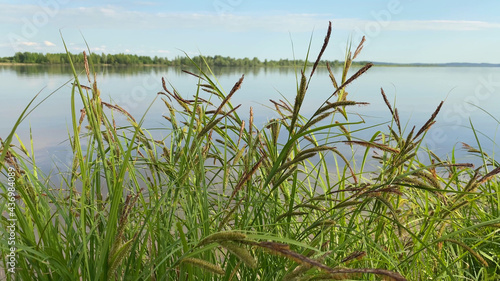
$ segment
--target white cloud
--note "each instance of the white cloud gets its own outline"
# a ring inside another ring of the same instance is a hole
[[[169,12],[146,12],[132,11],[116,6],[106,5],[108,6],[93,7],[61,8],[54,17],[49,17],[48,25],[58,28],[70,28],[75,27],[79,28],[112,29],[160,29],[164,30],[171,29],[179,30],[192,29],[209,29],[213,30],[220,29],[232,31],[257,30],[291,32],[304,31],[310,32],[316,26],[324,26],[326,21],[332,16],[315,14],[294,14],[263,16],[205,13]],[[21,18],[30,18],[34,14],[40,12],[40,7],[36,5],[16,5],[0,4],[0,11],[10,11],[0,22],[6,24],[22,24]]]
[[[168,54],[171,52],[168,50],[158,50],[155,52],[162,54]]]
[[[489,29],[500,29],[500,23],[496,23],[479,21],[468,21],[446,20],[405,20],[401,21],[362,21],[352,22],[350,24],[359,28],[365,27],[366,28],[371,25],[377,25],[386,30],[413,31],[419,30],[464,31],[471,31]],[[349,20],[339,20],[345,23]]]
[[[97,52],[106,52],[107,46],[103,45],[102,45],[98,47],[94,47],[92,49],[91,47],[92,51]]]
[[[44,45],[50,47],[57,46],[55,44],[49,41],[44,41]]]
[[[403,31],[422,30],[453,30],[462,31],[490,29],[500,29],[500,23],[480,21],[437,20],[415,20],[381,21],[350,18],[336,18],[331,14],[310,14],[312,13],[265,15],[201,13],[175,12],[143,12],[127,10],[122,7],[110,5],[95,7],[61,8],[54,17],[49,17],[48,24],[58,28],[68,27],[101,29],[134,30],[149,30],[153,29],[168,30],[220,30],[237,32],[250,31],[299,32],[310,32],[315,28],[322,28],[326,26],[328,20],[332,21],[334,29],[341,30],[353,30],[357,28],[363,29],[370,25],[377,25],[386,30],[399,30]],[[16,24],[20,23],[19,19],[28,18],[40,11],[40,7],[36,5],[16,5],[0,4],[0,11],[9,11],[9,14],[0,14],[6,16],[0,19],[0,23]]]
[[[117,15],[117,11],[115,9],[105,8],[100,8],[99,11],[101,13],[105,16],[108,17],[116,17]]]
[[[23,42],[16,42],[17,45],[22,46],[34,47],[39,46],[39,43],[35,42],[31,42],[25,41]]]

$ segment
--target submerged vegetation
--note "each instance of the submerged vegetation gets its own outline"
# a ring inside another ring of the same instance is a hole
[[[137,120],[119,106],[101,102],[98,84],[92,77],[92,57],[83,56],[85,70],[80,76],[68,54],[74,73],[71,101],[72,122],[68,134],[74,158],[70,167],[58,167],[61,186],[55,186],[37,168],[34,155],[20,139],[18,145],[12,145],[16,127],[26,116],[27,108],[8,137],[2,141],[0,160],[3,175],[10,180],[2,181],[2,236],[9,237],[9,213],[17,219],[15,238],[15,273],[11,274],[7,256],[12,246],[2,238],[2,265],[8,280],[425,280],[497,280],[500,276],[500,186],[496,175],[500,172],[499,164],[482,150],[481,146],[465,146],[484,163],[479,167],[449,159],[441,159],[420,145],[441,108],[441,103],[421,128],[406,128],[382,90],[381,100],[387,104],[390,123],[367,140],[356,138],[356,132],[364,129],[363,120],[346,112],[366,103],[354,101],[355,93],[348,93],[347,86],[368,71],[372,65],[367,63],[350,76],[350,68],[363,47],[363,42],[352,52],[348,50],[340,77],[335,77],[331,71],[332,92],[310,117],[301,115],[301,108],[331,33],[330,25],[322,50],[312,65],[305,63],[297,67],[297,92],[294,102],[270,100],[278,117],[258,129],[253,122],[253,113],[239,112],[239,105],[232,105],[231,99],[245,83],[243,75],[227,93],[221,88],[206,62],[194,63],[197,70],[185,73],[198,82],[197,92],[185,95],[163,80],[163,91],[158,94],[168,113],[164,139],[154,139],[148,129],[141,126],[144,118]],[[16,187],[15,207],[8,209],[9,189]],[[125,125],[117,123],[116,114],[126,115]],[[364,168],[371,163],[378,165],[376,171]],[[427,157],[420,160],[418,151],[424,151]],[[84,104],[82,110],[76,106],[78,98]],[[340,146],[350,148],[348,153],[341,151]],[[82,86],[85,79],[92,87]]]

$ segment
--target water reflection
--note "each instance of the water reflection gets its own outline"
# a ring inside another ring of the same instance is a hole
[[[478,134],[486,148],[496,146],[491,142],[498,124],[483,112],[467,103],[471,102],[489,112],[499,120],[497,106],[500,101],[500,90],[497,84],[483,85],[489,81],[500,81],[500,68],[441,67],[375,67],[348,87],[348,99],[369,102],[369,106],[349,108],[351,114],[361,114],[367,126],[383,123],[391,119],[379,93],[382,86],[392,102],[396,101],[401,119],[409,131],[413,125],[418,127],[424,124],[441,100],[446,100],[433,130],[442,130],[434,136],[432,130],[427,138],[440,156],[446,156],[460,141],[475,145],[475,138],[469,127],[469,116],[473,121],[476,129],[484,134]],[[183,97],[190,98],[197,93],[197,78],[181,71],[185,69],[194,73],[199,72],[192,68],[137,66],[132,67],[99,65],[95,67],[103,101],[115,103],[125,108],[138,119],[145,113],[151,103],[162,89],[161,78],[165,77]],[[272,68],[256,67],[252,68],[232,67],[219,67],[211,69],[221,86],[228,92],[243,73],[245,78],[240,90],[232,98],[233,104],[242,104],[239,115],[248,119],[249,108],[253,107],[255,118],[254,123],[259,127],[276,116],[268,99],[286,100],[293,104],[297,86],[295,74],[301,71],[292,67]],[[3,108],[0,112],[0,137],[6,138],[21,111],[36,93],[43,89],[40,98],[46,96],[71,78],[71,68],[66,65],[20,65],[12,66],[0,65],[1,96]],[[65,143],[59,144],[67,139],[67,128],[71,121],[70,110],[71,87],[67,86],[61,89],[32,113],[17,130],[24,143],[29,143],[30,126],[33,132],[35,149],[40,154],[39,161],[47,161],[46,167],[51,167],[53,157],[65,158]],[[307,117],[334,91],[326,68],[319,68],[310,83],[301,113]],[[166,128],[165,121],[162,116],[167,110],[161,101],[157,100],[149,110],[144,128]],[[360,137],[368,139],[378,130],[387,130],[385,126],[359,132]],[[202,98],[211,99],[208,93],[201,92]],[[474,96],[478,87],[482,87],[480,96]],[[77,66],[77,70],[84,76],[83,66]],[[340,69],[333,69],[336,75],[340,75]],[[486,99],[485,90],[491,90]]]
[[[97,65],[93,68],[97,74],[105,76],[108,75],[115,75],[122,76],[148,74],[152,73],[156,75],[168,72],[174,73],[179,75],[183,73],[182,70],[186,70],[197,74],[200,71],[192,66],[177,67],[165,66],[147,66],[139,65],[135,66],[105,65]],[[19,76],[40,76],[48,75],[67,75],[72,73],[72,68],[68,65],[61,64],[55,65],[47,65],[37,64],[35,65],[0,65],[0,74],[8,73],[14,73]],[[271,74],[287,75],[300,73],[300,68],[288,67],[212,67],[210,70],[204,66],[202,69],[208,73],[213,72],[215,76],[228,76],[237,73],[248,75],[266,75]],[[323,66],[317,69],[319,73],[328,71]],[[84,71],[83,65],[76,65],[77,71]]]

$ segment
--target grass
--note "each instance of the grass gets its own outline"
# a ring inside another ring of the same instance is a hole
[[[60,186],[54,186],[37,168],[33,151],[29,151],[20,139],[18,145],[12,145],[16,128],[26,116],[29,107],[22,113],[11,134],[3,141],[0,161],[6,181],[2,182],[2,219],[1,262],[7,280],[455,280],[498,280],[500,276],[500,191],[497,175],[500,171],[499,164],[479,147],[466,145],[467,149],[482,160],[483,165],[476,168],[470,163],[456,163],[452,154],[451,159],[441,159],[421,145],[427,131],[434,123],[442,103],[421,128],[403,128],[397,111],[382,94],[392,120],[386,131],[378,131],[368,140],[356,138],[356,132],[364,129],[362,119],[347,114],[347,110],[365,103],[352,100],[345,87],[371,68],[369,63],[349,77],[349,67],[362,48],[363,41],[352,54],[348,49],[341,77],[335,77],[330,70],[333,91],[309,118],[300,114],[301,108],[318,64],[297,66],[297,93],[294,101],[271,101],[278,116],[259,129],[253,123],[253,113],[240,113],[239,106],[231,104],[231,98],[244,84],[244,75],[227,94],[219,84],[208,66],[195,64],[197,71],[187,73],[198,79],[198,88],[192,97],[183,96],[163,80],[163,91],[158,95],[167,109],[167,137],[157,140],[142,125],[144,117],[138,121],[119,106],[102,102],[89,59],[82,74],[73,67],[74,82],[71,93],[72,122],[68,137],[73,153],[72,165],[67,169],[59,166]],[[8,214],[16,219],[16,274],[9,273]],[[15,208],[9,210],[9,188],[16,187]],[[331,34],[330,27],[316,62],[320,61]],[[116,124],[115,114],[126,115],[128,122]],[[365,167],[375,162],[378,169],[368,171]],[[83,87],[79,79],[86,79],[92,87]],[[76,101],[81,100],[85,109],[80,113]],[[426,159],[418,159],[418,151],[425,151]],[[347,154],[338,150],[342,146],[351,148]],[[355,158],[355,152],[361,150],[363,157]]]

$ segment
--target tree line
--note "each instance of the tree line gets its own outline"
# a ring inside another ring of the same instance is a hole
[[[175,66],[184,66],[192,64],[189,57],[176,57],[172,59],[156,56],[152,57],[148,56],[141,56],[134,54],[103,54],[92,54],[89,59],[95,64],[120,65],[152,65]],[[190,59],[199,64],[205,61],[209,66],[226,67],[252,67],[265,66],[272,67],[302,65],[305,63],[304,60],[291,60],[287,59],[273,60],[261,60],[256,57],[252,59],[248,58],[235,58],[224,56],[217,55],[213,56],[195,56]],[[18,52],[13,56],[0,58],[0,63],[14,63],[37,64],[46,64],[50,65],[57,64],[69,64],[69,59],[67,53],[50,53]],[[71,54],[72,62],[78,64],[84,62],[84,58],[82,53],[78,54]],[[319,65],[324,65],[328,62],[333,67],[340,66],[344,63],[337,60],[331,61],[326,61],[322,60]]]

